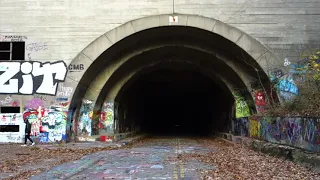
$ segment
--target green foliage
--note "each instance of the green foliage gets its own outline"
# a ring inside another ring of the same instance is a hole
[[[320,50],[317,51],[313,51],[309,54],[304,54],[301,56],[302,60],[301,60],[299,65],[295,70],[302,73],[298,73],[298,78],[295,74],[295,83],[299,90],[299,95],[293,98],[289,101],[282,102],[282,105],[278,104],[268,108],[270,109],[264,113],[268,115],[279,116],[315,116],[320,117]],[[273,83],[273,87],[276,92],[279,92],[279,79],[275,79],[272,83]]]

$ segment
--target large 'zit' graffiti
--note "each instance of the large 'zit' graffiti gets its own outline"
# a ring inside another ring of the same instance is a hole
[[[65,80],[67,72],[67,66],[63,61],[59,61],[51,63],[47,62],[47,63],[38,62],[34,61],[20,62],[9,61],[11,62],[0,62],[0,94],[26,94],[28,95],[36,93],[41,94],[56,95],[57,88],[58,86],[58,82],[62,82]]]

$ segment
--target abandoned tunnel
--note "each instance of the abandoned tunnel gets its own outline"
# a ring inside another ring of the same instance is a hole
[[[233,98],[225,92],[209,78],[199,73],[188,70],[161,69],[145,74],[138,79],[133,85],[125,91],[123,97],[118,104],[127,104],[126,118],[120,117],[119,123],[124,127],[129,127],[133,120],[140,128],[141,132],[156,134],[166,134],[170,135],[175,134],[184,135],[193,134],[204,135],[209,134],[214,130],[222,131],[227,129],[228,121],[223,121],[226,114],[232,114],[232,110]]]
[[[265,72],[260,66],[249,54],[234,43],[219,35],[211,32],[191,27],[176,26],[172,27],[161,27],[144,30],[133,34],[119,41],[103,52],[90,66],[81,79],[71,103],[71,107],[84,107],[84,100],[89,100],[92,104],[88,111],[102,111],[104,102],[112,102],[113,123],[108,128],[102,129],[97,122],[101,123],[100,117],[92,117],[92,134],[101,134],[111,132],[116,134],[127,132],[137,131],[155,134],[191,134],[206,135],[217,131],[229,132],[232,128],[232,122],[235,118],[235,94],[247,97],[246,101],[249,105],[254,103],[251,93],[257,84],[267,87],[270,82]],[[250,107],[250,112],[256,112],[255,107]],[[79,122],[83,116],[80,109]]]

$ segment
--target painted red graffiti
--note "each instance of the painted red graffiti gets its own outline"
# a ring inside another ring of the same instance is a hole
[[[259,90],[253,93],[253,94],[255,101],[255,102],[258,112],[262,112],[266,110],[267,109],[266,106],[268,104],[266,99],[265,94],[263,91]]]

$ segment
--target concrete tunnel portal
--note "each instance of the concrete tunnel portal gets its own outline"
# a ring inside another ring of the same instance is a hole
[[[207,135],[215,131],[230,131],[235,114],[235,101],[234,94],[240,91],[242,95],[252,98],[247,99],[248,104],[255,104],[250,93],[254,88],[252,81],[256,80],[257,72],[260,79],[260,84],[270,87],[268,78],[265,72],[257,62],[248,53],[231,41],[217,34],[197,28],[184,26],[167,26],[148,29],[133,34],[122,39],[107,49],[91,64],[82,77],[77,88],[70,107],[72,108],[83,106],[83,100],[90,100],[93,104],[92,111],[100,111],[104,102],[112,102],[116,104],[113,129],[115,134],[137,130],[141,132],[161,134],[170,134],[174,133]],[[92,125],[92,135],[102,133],[93,118]],[[256,112],[255,107],[250,107],[252,112]],[[80,113],[76,119],[81,119],[81,111]]]

